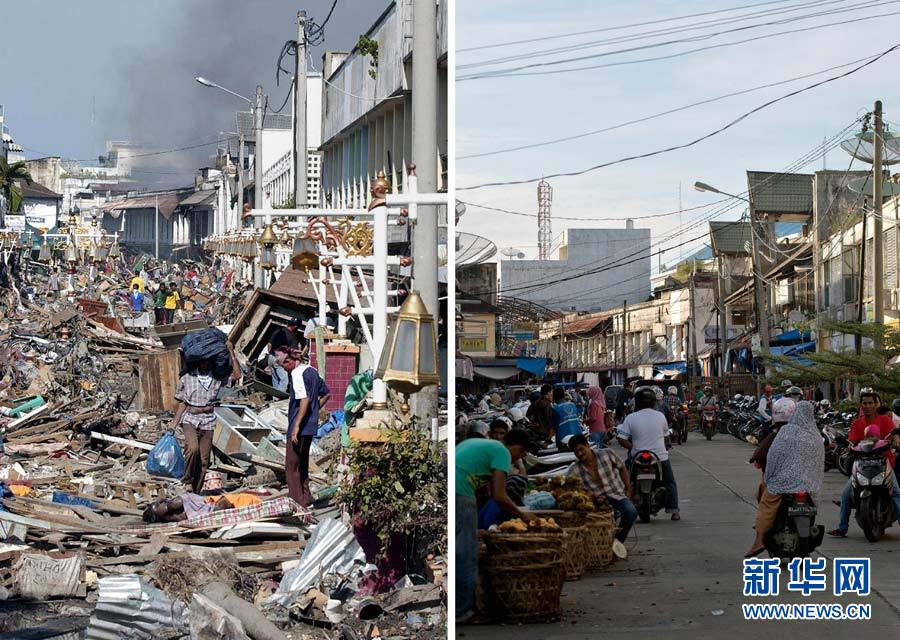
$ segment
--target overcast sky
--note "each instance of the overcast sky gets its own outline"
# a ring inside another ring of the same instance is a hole
[[[275,84],[275,62],[285,40],[296,38],[296,12],[304,7],[310,19],[324,20],[332,0],[305,0],[301,3],[276,0],[156,0],[149,2],[110,0],[31,0],[0,3],[0,60],[0,104],[5,104],[8,127],[17,142],[27,149],[27,156],[58,155],[70,158],[94,158],[104,152],[106,139],[141,141],[165,149],[214,140],[222,131],[234,131],[234,111],[248,108],[244,102],[225,93],[199,85],[192,79],[199,74],[250,98],[259,83],[270,96],[270,109],[278,108],[290,88],[290,77],[282,76],[280,87]],[[313,65],[321,70],[321,54],[326,50],[349,50],[387,6],[386,0],[339,0],[325,32],[326,42],[313,50]],[[190,184],[193,169],[209,162],[215,151],[214,145],[198,150],[163,156],[148,169],[161,172],[187,172],[176,175],[143,174],[174,184]],[[293,57],[285,65],[293,69]]]
[[[900,15],[846,24],[865,16],[900,12],[900,3],[883,1],[860,6],[861,0],[821,2],[797,11],[661,38],[647,38],[502,64],[490,69],[582,56],[774,20],[789,20],[784,24],[727,34],[695,42],[591,59],[559,66],[586,66],[672,54],[694,48],[839,21],[845,24],[695,53],[674,59],[548,75],[460,81],[462,77],[484,69],[459,67],[490,59],[706,21],[730,19],[752,11],[779,10],[813,4],[809,0],[779,1],[737,11],[561,39],[537,40],[549,36],[663,19],[757,3],[752,0],[727,2],[658,0],[624,3],[605,0],[562,0],[551,3],[527,3],[516,0],[457,0],[457,49],[526,39],[523,45],[457,53],[457,154],[463,156],[568,136],[625,122],[705,99],[826,69],[877,53],[900,42]],[[845,127],[882,98],[887,119],[900,123],[900,99],[894,79],[900,60],[900,50],[849,77],[786,100],[752,116],[730,130],[691,148],[606,168],[578,177],[553,179],[553,233],[556,238],[566,226],[624,227],[624,218],[679,210],[679,184],[685,209],[709,203],[722,197],[692,190],[697,179],[736,194],[746,189],[746,170],[781,170]],[[779,96],[852,68],[847,66],[825,74],[742,95],[582,139],[514,153],[458,160],[458,187],[573,170],[690,141],[720,127],[753,108]],[[537,220],[469,208],[458,229],[488,237],[500,247],[516,247],[536,258]],[[457,192],[460,200],[536,214],[536,185],[531,184]],[[635,223],[652,228],[654,248],[672,246],[707,232],[708,224],[679,233],[678,228],[710,214],[703,210]],[[839,149],[827,154],[827,168],[845,170],[851,158]],[[849,12],[807,20],[797,19],[805,13],[853,9]],[[562,216],[614,218],[610,221],[584,223],[558,220]],[[700,241],[665,254],[665,263],[700,246]],[[821,158],[802,169],[809,173],[823,167]],[[736,219],[742,208],[737,207],[718,220]]]

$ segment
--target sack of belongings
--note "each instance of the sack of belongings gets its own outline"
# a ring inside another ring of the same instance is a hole
[[[162,476],[180,479],[184,475],[185,461],[180,447],[172,431],[167,431],[148,454],[146,466],[149,475]]]
[[[205,328],[187,334],[183,337],[181,345],[182,361],[180,375],[184,375],[190,372],[200,360],[210,360],[212,367],[212,375],[220,380],[227,378],[232,371],[231,359],[226,345],[227,337],[221,330],[214,328]]]

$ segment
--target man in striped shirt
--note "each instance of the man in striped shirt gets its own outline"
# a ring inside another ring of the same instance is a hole
[[[616,537],[620,542],[624,542],[637,516],[636,508],[629,498],[631,494],[630,478],[624,463],[611,449],[606,448],[596,451],[590,447],[584,435],[579,434],[570,439],[569,448],[573,450],[577,459],[567,470],[567,476],[580,478],[585,488],[595,499],[602,498],[621,514],[618,531]]]

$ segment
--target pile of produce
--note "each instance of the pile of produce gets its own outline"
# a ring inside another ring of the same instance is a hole
[[[526,522],[518,518],[503,522],[497,529],[503,533],[537,533],[560,532],[561,528],[553,518],[543,519],[545,518],[539,518],[530,522]]]
[[[594,512],[596,509],[593,497],[584,491],[582,481],[575,477],[553,477],[541,480],[537,485],[537,490],[549,492],[555,498],[557,508],[566,511]]]

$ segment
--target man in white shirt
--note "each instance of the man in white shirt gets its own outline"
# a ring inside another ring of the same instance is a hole
[[[773,398],[773,388],[769,385],[765,385],[763,396],[760,398],[758,406],[757,413],[767,421],[771,421],[771,413]]]
[[[666,437],[668,433],[668,424],[665,416],[655,409],[657,402],[656,395],[652,389],[645,387],[635,392],[635,411],[627,416],[618,429],[618,442],[629,451],[628,466],[630,466],[633,453],[646,450],[655,454],[660,458],[662,469],[662,481],[666,485],[668,493],[666,507],[666,512],[671,514],[672,520],[680,520],[677,492],[677,486],[666,446]]]

